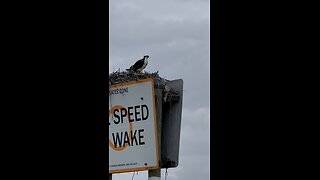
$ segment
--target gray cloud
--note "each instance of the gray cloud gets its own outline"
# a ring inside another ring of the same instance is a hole
[[[160,76],[170,80],[183,78],[184,82],[184,94],[182,128],[181,134],[179,167],[168,170],[169,174],[168,179],[175,180],[189,180],[193,179],[204,180],[209,179],[209,83],[209,0],[167,0],[160,1],[146,0],[137,0],[133,1],[125,0],[110,1],[109,43],[110,53],[109,58],[110,72],[120,69],[123,70],[131,65],[145,54],[150,54],[150,61],[145,71],[154,72],[159,71]],[[116,180],[131,179],[133,173],[114,174],[113,179]],[[144,172],[140,172],[135,176],[135,180],[146,179],[148,173]],[[164,176],[164,170],[161,175]]]

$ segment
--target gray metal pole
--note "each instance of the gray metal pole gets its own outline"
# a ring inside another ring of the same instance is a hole
[[[112,174],[109,174],[109,178],[107,179],[112,180]]]
[[[155,93],[156,109],[157,125],[158,143],[158,150],[159,160],[161,163],[161,138],[162,114],[162,90],[160,89],[155,89]],[[161,180],[161,167],[158,168],[160,169],[150,170],[148,172],[148,180]]]
[[[161,168],[154,170],[149,170],[148,173],[148,180],[161,180]]]

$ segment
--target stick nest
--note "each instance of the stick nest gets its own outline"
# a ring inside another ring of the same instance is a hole
[[[165,79],[160,77],[158,73],[158,71],[154,73],[146,72],[137,72],[121,71],[119,70],[110,74],[109,75],[109,86],[126,82],[134,81],[151,78],[155,80],[157,80],[163,82],[163,83],[168,80]]]
[[[179,98],[179,94],[165,83],[169,80],[164,78],[160,77],[158,71],[153,73],[148,72],[146,71],[142,72],[138,72],[120,71],[120,68],[118,71],[110,73],[109,76],[109,87],[110,89],[112,85],[120,84],[126,82],[135,81],[145,79],[149,79],[149,78],[153,79],[155,84],[155,88],[159,88],[163,90],[164,103],[165,102],[177,101]]]

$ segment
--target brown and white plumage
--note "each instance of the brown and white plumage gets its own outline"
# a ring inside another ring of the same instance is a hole
[[[148,60],[149,56],[147,55],[144,56],[144,57],[136,62],[134,63],[136,64],[132,65],[129,69],[126,69],[126,70],[134,72],[140,72],[147,66],[148,62]]]

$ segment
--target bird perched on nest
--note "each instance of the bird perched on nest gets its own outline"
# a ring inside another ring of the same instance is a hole
[[[146,55],[144,57],[136,62],[134,63],[136,64],[132,65],[129,69],[125,69],[128,71],[133,72],[140,72],[147,66],[149,57],[150,56]]]

